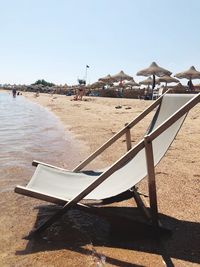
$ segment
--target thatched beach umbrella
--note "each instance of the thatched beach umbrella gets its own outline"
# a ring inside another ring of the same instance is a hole
[[[140,85],[133,80],[135,79],[132,79],[132,80],[125,83],[124,85],[127,86],[138,86]]]
[[[167,87],[167,84],[170,83],[179,83],[179,80],[173,77],[165,75],[165,76],[158,78],[158,81],[161,82],[165,82],[165,86]]]
[[[148,77],[148,78],[139,82],[140,85],[149,85],[147,86],[152,85],[153,81],[154,80],[150,77]],[[157,80],[159,79],[155,79],[155,84],[159,84],[161,83]]]
[[[151,74],[153,78],[152,81],[152,97],[153,95],[153,90],[155,86],[155,76],[161,77],[166,75],[170,76],[172,73],[169,71],[163,68],[159,67],[154,61],[149,67],[138,72],[137,73],[138,76],[151,76]]]
[[[109,83],[113,81],[111,75],[109,74],[106,76],[98,79],[98,81],[102,81],[106,83]]]
[[[150,77],[148,77],[148,78],[139,82],[140,85],[147,85],[148,86],[147,89],[148,95],[149,93],[149,86],[153,84],[153,79]],[[157,80],[159,79],[155,79],[155,84],[159,84],[158,85],[161,83]]]
[[[183,86],[180,82],[174,86],[170,88],[170,92],[177,93],[177,92],[180,93],[185,93],[186,91],[186,86]]]
[[[134,77],[130,76],[122,71],[120,71],[120,72],[116,74],[111,76],[111,79],[112,77],[113,81],[118,82],[122,82],[124,80],[128,80],[129,81],[134,79],[132,78]]]
[[[91,89],[99,88],[105,85],[107,83],[102,81],[98,81],[96,82],[95,82],[92,84],[90,86]]]
[[[175,74],[175,78],[176,77],[181,79],[184,78],[189,80],[188,85],[189,83],[189,89],[191,90],[193,89],[192,80],[195,79],[200,79],[200,72],[196,70],[194,66],[191,66],[188,70]]]

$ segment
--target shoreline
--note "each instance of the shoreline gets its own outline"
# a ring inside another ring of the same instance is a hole
[[[1,225],[5,225],[0,241],[0,266],[99,266],[129,266],[133,265],[154,267],[167,266],[163,263],[165,251],[175,266],[199,266],[198,247],[199,223],[199,216],[200,212],[198,202],[199,193],[198,186],[200,179],[199,152],[200,128],[200,104],[192,109],[176,139],[165,156],[156,168],[156,177],[158,192],[158,207],[164,222],[175,228],[172,237],[164,241],[164,245],[161,252],[154,242],[144,235],[142,229],[136,225],[129,234],[132,240],[128,247],[121,242],[116,245],[108,246],[106,237],[108,229],[104,220],[74,212],[66,215],[56,226],[46,233],[40,241],[26,241],[21,238],[30,231],[40,218],[40,214],[52,212],[49,203],[32,199],[10,192],[0,193],[0,201],[2,208]],[[131,99],[84,97],[85,101],[71,101],[72,97],[57,95],[41,94],[36,99],[33,93],[24,92],[22,96],[50,110],[60,119],[66,130],[75,138],[80,148],[83,159],[105,142],[109,138],[123,127],[125,123],[130,121],[150,105],[151,101]],[[126,151],[125,137],[122,137],[117,143],[91,165],[100,168],[110,164]],[[149,115],[132,133],[132,146],[136,143],[144,134],[150,119]],[[140,191],[146,195],[146,184],[145,179],[139,184]],[[19,215],[24,224],[22,225],[17,224]],[[81,226],[82,216],[85,221],[85,226]],[[122,109],[115,109],[117,105],[122,105]],[[130,203],[122,203],[126,207]],[[95,242],[95,236],[100,239]],[[120,224],[116,228],[120,230]],[[102,242],[101,238],[106,238]],[[38,205],[38,209],[34,209]]]
[[[73,97],[69,96],[59,95],[42,94],[38,97],[34,97],[34,93],[25,92],[23,95],[29,100],[38,104],[46,108],[54,114],[61,122],[63,124],[67,134],[70,134],[79,142],[81,151],[83,155],[83,159],[93,152],[123,127],[128,122],[141,113],[144,109],[150,105],[151,101],[127,99],[96,97],[84,97],[84,101],[73,101]],[[106,163],[109,165],[123,153],[126,149],[125,138],[123,137],[116,145],[103,155],[101,165]],[[134,137],[133,144],[136,143],[145,132],[147,126],[141,124],[139,130]],[[136,111],[134,108],[134,103],[136,103],[141,102],[141,107],[137,104]],[[145,120],[148,126],[150,119],[150,115]],[[123,107],[120,109],[115,109],[119,104]],[[69,114],[72,112],[73,110],[73,114]],[[116,156],[113,155],[115,152]]]

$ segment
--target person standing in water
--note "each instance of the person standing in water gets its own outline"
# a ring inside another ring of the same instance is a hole
[[[12,91],[13,97],[16,97],[16,93],[17,93],[15,88],[13,88]]]

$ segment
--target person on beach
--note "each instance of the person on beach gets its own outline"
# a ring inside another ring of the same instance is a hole
[[[16,94],[17,92],[15,88],[13,89],[12,90],[13,97],[16,97]]]
[[[85,93],[85,88],[82,86],[80,86],[78,90],[78,99],[82,101],[82,99]]]
[[[39,97],[39,94],[40,92],[38,88],[36,92],[34,95],[34,97]]]
[[[85,88],[82,86],[80,86],[76,91],[76,97],[75,95],[74,100],[78,100],[82,101],[82,99],[85,93]]]

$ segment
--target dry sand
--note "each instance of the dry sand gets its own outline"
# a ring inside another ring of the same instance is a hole
[[[197,105],[189,114],[175,141],[163,159],[156,168],[159,211],[164,225],[170,226],[173,230],[172,236],[163,237],[160,241],[153,239],[149,229],[138,223],[132,223],[115,219],[110,221],[97,216],[93,216],[74,210],[70,211],[52,227],[44,232],[41,239],[29,241],[22,239],[37,223],[44,219],[55,211],[55,207],[48,203],[18,195],[12,192],[5,192],[0,194],[1,215],[0,220],[1,233],[0,240],[0,266],[75,266],[79,267],[98,266],[150,266],[154,267],[167,266],[200,266],[200,226],[199,222],[200,216],[199,194],[200,172],[199,154],[200,134],[200,105]],[[71,101],[72,97],[43,94],[36,98],[33,93],[22,93],[29,99],[47,108],[60,118],[66,128],[66,132],[72,132],[80,146],[82,159],[102,144],[128,122],[150,105],[151,101],[124,99],[85,97],[83,101]],[[126,149],[125,137],[123,137],[110,149],[91,165],[100,168],[108,165],[117,159]],[[132,131],[132,143],[137,142],[144,134],[151,117],[150,115]],[[146,194],[146,179],[139,184],[139,191]],[[129,201],[122,204],[121,212],[134,202]],[[115,109],[119,105],[123,107],[119,109]],[[120,209],[120,204],[115,205]]]

